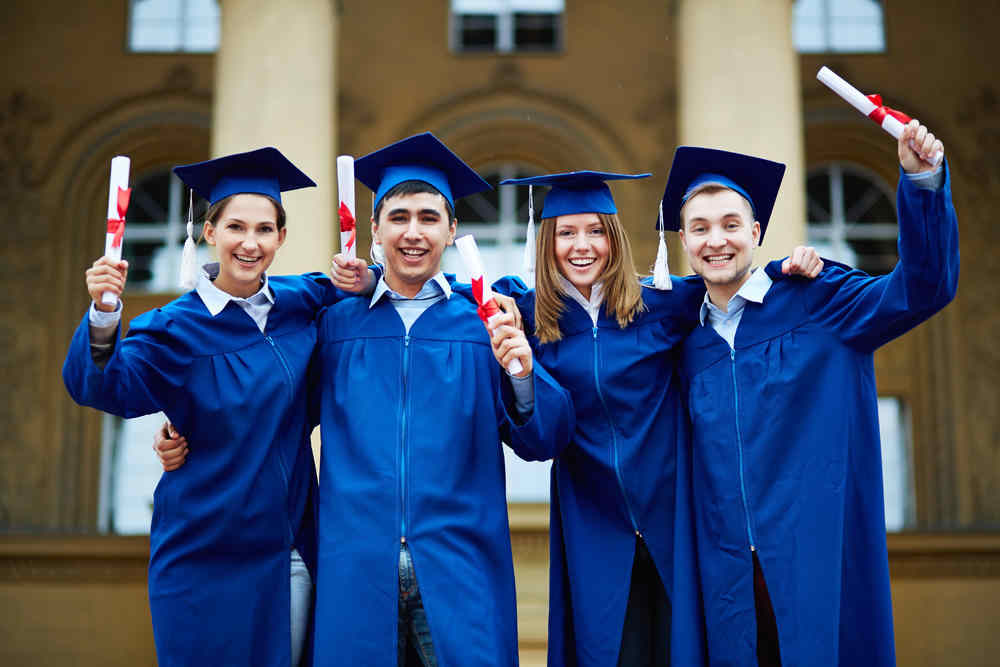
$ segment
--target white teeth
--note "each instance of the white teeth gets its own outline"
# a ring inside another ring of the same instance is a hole
[[[572,258],[567,261],[574,266],[583,267],[593,264],[597,260],[594,258]]]
[[[241,261],[246,262],[255,262],[259,260],[261,258],[253,257],[249,257],[245,256],[235,255],[236,258]]]
[[[419,256],[425,254],[426,251],[417,249],[407,249],[403,248],[405,249],[401,249],[402,253],[409,256]]]

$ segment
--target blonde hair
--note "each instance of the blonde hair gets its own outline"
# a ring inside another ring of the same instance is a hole
[[[616,319],[620,327],[624,328],[632,322],[638,313],[645,309],[638,275],[635,271],[630,242],[617,214],[596,214],[603,225],[609,241],[610,251],[607,264],[602,275],[605,308],[608,314]],[[562,340],[562,334],[558,322],[565,308],[564,298],[566,293],[559,279],[561,275],[555,254],[556,217],[541,220],[537,246],[535,298],[535,334],[542,344]]]

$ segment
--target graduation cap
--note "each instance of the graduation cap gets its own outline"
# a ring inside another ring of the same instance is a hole
[[[207,161],[174,167],[173,172],[186,184],[213,205],[232,195],[239,194],[258,194],[267,196],[280,203],[282,192],[317,185],[274,147],[266,147],[247,152],[229,155]],[[193,238],[193,196],[188,208],[187,235],[182,254],[179,285],[184,289],[192,289],[197,282],[196,246]]]
[[[733,190],[747,200],[751,207],[755,221],[760,223],[762,240],[773,209],[785,169],[784,164],[748,155],[720,150],[693,146],[681,146],[676,149],[661,205],[662,211],[662,222],[668,230],[680,230],[680,211],[694,189],[705,184],[717,184]]]
[[[606,181],[640,179],[650,177],[651,173],[633,174],[624,174],[586,170],[515,179],[504,179],[499,185],[540,185],[551,186],[542,209],[541,218],[549,218],[580,213],[592,213],[613,214],[617,213],[617,208]]]
[[[315,187],[316,183],[300,170],[274,147],[267,147],[247,152],[234,154],[202,162],[174,167],[173,172],[186,184],[213,205],[233,194],[259,194],[268,196],[277,201],[281,201],[281,192],[306,187]]]
[[[535,245],[534,212],[531,187],[535,185],[552,186],[546,197],[541,214],[542,219],[582,213],[617,214],[617,208],[606,181],[640,179],[650,177],[651,173],[629,174],[584,170],[579,171],[503,180],[499,185],[529,185],[529,219],[524,258],[524,272],[529,285],[533,285],[533,279],[535,268]]]
[[[390,189],[403,182],[414,180],[429,184],[444,196],[454,210],[454,200],[492,188],[491,186],[444,144],[428,131],[407,138],[372,152],[356,160],[354,164],[356,178],[375,193],[374,209]]]

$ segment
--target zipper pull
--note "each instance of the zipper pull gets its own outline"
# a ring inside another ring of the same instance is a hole
[[[408,334],[406,334],[404,338],[404,347],[408,347],[410,340],[410,335]]]
[[[598,334],[598,329],[596,325],[592,327],[593,336],[594,340],[597,340]]]
[[[735,360],[735,350],[731,348],[730,352],[730,356],[731,360]]]

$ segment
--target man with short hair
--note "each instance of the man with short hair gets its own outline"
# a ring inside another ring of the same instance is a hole
[[[895,665],[873,352],[931,316],[955,297],[959,267],[957,224],[947,166],[932,167],[929,160],[942,144],[914,120],[897,143],[901,169],[898,191],[899,262],[891,273],[876,278],[831,262],[814,281],[784,275],[778,261],[751,271],[754,251],[765,232],[785,165],[740,154],[693,147],[678,148],[664,196],[664,219],[678,228],[692,268],[704,278],[707,290],[699,325],[685,342],[683,359],[692,424],[693,491],[699,565],[711,664],[728,666],[773,665]]]
[[[393,144],[356,161],[356,177],[375,192],[372,237],[384,256],[384,271],[372,295],[345,300],[320,317],[316,366],[322,441],[314,661],[318,665],[512,666],[518,662],[514,578],[506,502],[502,438],[524,459],[552,459],[574,431],[570,398],[540,366],[533,366],[530,347],[510,315],[490,333],[482,326],[473,300],[452,293],[453,278],[440,273],[441,254],[455,237],[454,200],[490,187],[437,139],[427,132]],[[515,357],[524,368],[519,379],[503,371]]]

